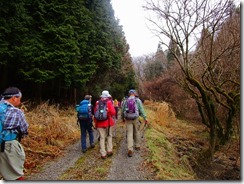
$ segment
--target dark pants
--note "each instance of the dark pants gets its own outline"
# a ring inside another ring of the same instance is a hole
[[[92,126],[92,122],[90,121],[80,121],[79,124],[80,122],[81,136],[81,144],[82,150],[86,150],[87,149],[86,140],[86,135],[88,131],[89,137],[90,145],[94,144],[94,138]]]
[[[116,113],[116,119],[118,119],[118,115],[119,107],[115,107]]]

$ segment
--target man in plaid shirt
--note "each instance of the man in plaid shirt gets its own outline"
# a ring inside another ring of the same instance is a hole
[[[20,105],[22,95],[20,90],[15,87],[8,87],[2,95],[2,99],[0,102],[5,104],[8,106],[5,115],[3,122],[3,129],[6,130],[12,131],[12,133],[16,133],[17,135],[16,139],[3,142],[1,146],[0,159],[0,174],[3,176],[4,180],[23,180],[24,171],[25,154],[24,150],[20,142],[21,137],[28,134],[28,129],[29,125],[26,120],[23,111],[16,107]]]

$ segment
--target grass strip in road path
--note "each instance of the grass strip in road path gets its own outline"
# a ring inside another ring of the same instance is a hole
[[[117,131],[116,138],[114,136],[113,141],[113,153],[114,155],[103,160],[99,151],[99,142],[95,144],[97,145],[92,149],[88,149],[87,152],[82,155],[80,159],[76,162],[74,166],[70,167],[62,176],[60,176],[58,180],[85,180],[89,181],[94,180],[106,180],[110,169],[111,168],[112,160],[118,150],[120,141],[122,140],[123,132],[119,131]],[[121,124],[117,125],[117,130],[122,129],[123,124],[122,126]]]

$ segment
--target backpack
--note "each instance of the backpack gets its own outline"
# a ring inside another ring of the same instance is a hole
[[[95,116],[96,120],[101,121],[107,120],[108,119],[107,112],[107,103],[106,101],[104,102],[101,100],[98,101],[98,106],[95,113],[94,114],[94,118]]]
[[[82,100],[78,106],[76,107],[78,120],[84,121],[85,120],[89,120],[91,117],[91,105],[89,101],[87,100]]]
[[[129,120],[133,120],[139,117],[139,111],[137,105],[136,98],[127,98],[126,101],[126,105],[125,103],[126,107],[124,113],[125,118]]]
[[[5,141],[15,140],[17,137],[17,133],[13,132],[15,131],[9,130],[4,130],[4,124],[3,124],[8,107],[8,105],[4,103],[0,103],[0,140],[1,148],[1,152],[5,151],[4,150]]]
[[[119,105],[118,100],[115,99],[114,102],[114,107],[118,107]]]

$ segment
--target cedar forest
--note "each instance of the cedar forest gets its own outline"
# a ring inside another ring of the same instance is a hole
[[[50,98],[61,101],[70,101],[74,102],[74,95],[77,89],[77,94],[83,95],[87,93],[98,96],[102,90],[109,87],[110,91],[122,98],[124,90],[129,88],[135,86],[134,73],[131,67],[126,69],[126,66],[131,66],[132,61],[128,53],[128,48],[122,28],[118,23],[114,16],[114,12],[109,0],[98,0],[92,1],[88,0],[56,1],[23,0],[21,1],[1,2],[1,27],[0,40],[1,44],[0,53],[0,71],[1,75],[0,84],[1,91],[7,86],[17,86],[23,91],[24,97],[33,98],[39,101]]]

